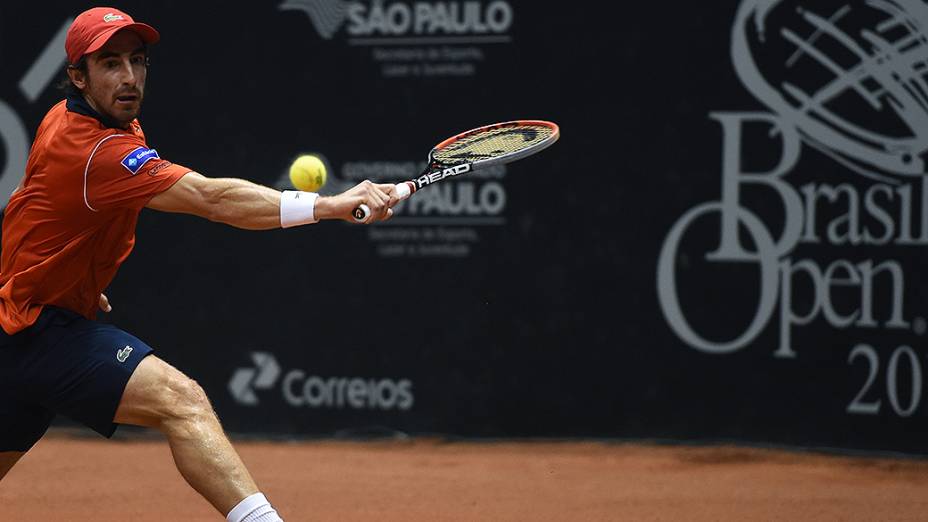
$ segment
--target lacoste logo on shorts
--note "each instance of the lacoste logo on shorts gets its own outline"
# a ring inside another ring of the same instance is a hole
[[[123,348],[117,351],[116,356],[117,360],[121,363],[123,363],[127,360],[133,349],[132,347],[127,345]]]

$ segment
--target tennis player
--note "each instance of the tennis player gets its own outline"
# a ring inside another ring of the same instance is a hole
[[[63,414],[110,438],[120,423],[156,428],[167,437],[177,468],[189,484],[232,522],[261,522],[282,520],[258,488],[224,432],[201,386],[156,356],[144,341],[111,325],[95,321],[97,307],[107,312],[112,308],[103,292],[134,247],[136,220],[142,208],[191,214],[244,229],[269,229],[309,224],[325,219],[352,221],[352,210],[364,203],[373,211],[369,222],[388,219],[397,200],[393,186],[364,182],[337,196],[321,197],[314,193],[276,190],[239,179],[209,178],[165,159],[149,145],[137,119],[144,98],[148,64],[147,47],[159,41],[159,32],[116,9],[99,7],[82,12],[71,25],[65,43],[70,94],[48,112],[38,128],[23,179],[13,193],[4,214],[0,260],[0,480],[43,435],[56,414]]]

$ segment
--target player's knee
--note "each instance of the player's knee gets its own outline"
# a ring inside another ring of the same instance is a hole
[[[211,405],[203,388],[194,380],[185,377],[173,381],[168,385],[169,391],[165,394],[166,400],[165,417],[164,421],[173,425],[180,423],[192,423],[212,420],[215,416]]]

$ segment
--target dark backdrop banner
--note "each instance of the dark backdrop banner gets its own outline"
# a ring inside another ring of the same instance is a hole
[[[153,47],[142,125],[161,156],[210,176],[239,177],[285,189],[289,163],[300,153],[319,153],[330,167],[325,193],[334,193],[362,180],[397,181],[418,173],[431,146],[447,136],[476,126],[511,119],[549,119],[561,124],[562,138],[555,146],[529,159],[426,189],[401,206],[392,222],[370,227],[333,223],[269,232],[240,231],[192,217],[143,211],[135,251],[107,292],[116,309],[104,318],[139,336],[206,388],[229,431],[281,435],[317,435],[403,432],[481,437],[598,437],[718,440],[924,453],[928,424],[925,268],[928,239],[928,191],[924,153],[928,147],[928,51],[924,26],[928,8],[920,1],[811,0],[635,3],[615,7],[515,0],[414,2],[402,1],[276,0],[263,2],[124,2],[118,7],[161,30],[162,42]],[[1,193],[7,195],[20,178],[34,131],[46,110],[62,96],[54,87],[63,70],[63,31],[82,7],[71,2],[0,5],[0,83]]]

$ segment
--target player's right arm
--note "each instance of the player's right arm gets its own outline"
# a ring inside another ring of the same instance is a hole
[[[323,198],[314,193],[291,191],[283,192],[242,179],[230,178],[210,178],[164,159],[139,136],[127,134],[110,134],[99,141],[88,158],[83,177],[83,201],[89,212],[105,212],[112,209],[139,209],[146,207],[162,211],[191,214],[244,229],[271,229],[311,223],[324,219],[353,220],[352,211],[364,203],[372,210],[372,216],[366,222],[380,221],[392,217],[392,208],[398,201],[393,184],[379,185],[366,181],[338,195]]]
[[[145,207],[161,211],[190,214],[243,229],[258,230],[278,228],[282,226],[281,203],[286,194],[271,188],[237,178],[210,178],[195,172],[190,172],[182,177],[168,189],[154,196]],[[393,184],[376,184],[366,181],[338,195],[326,197],[321,196],[315,199],[313,212],[315,220],[334,219],[353,221],[352,211],[363,203],[370,207],[375,221],[387,219],[392,216],[392,206],[398,203]],[[291,199],[295,194],[289,192]]]

